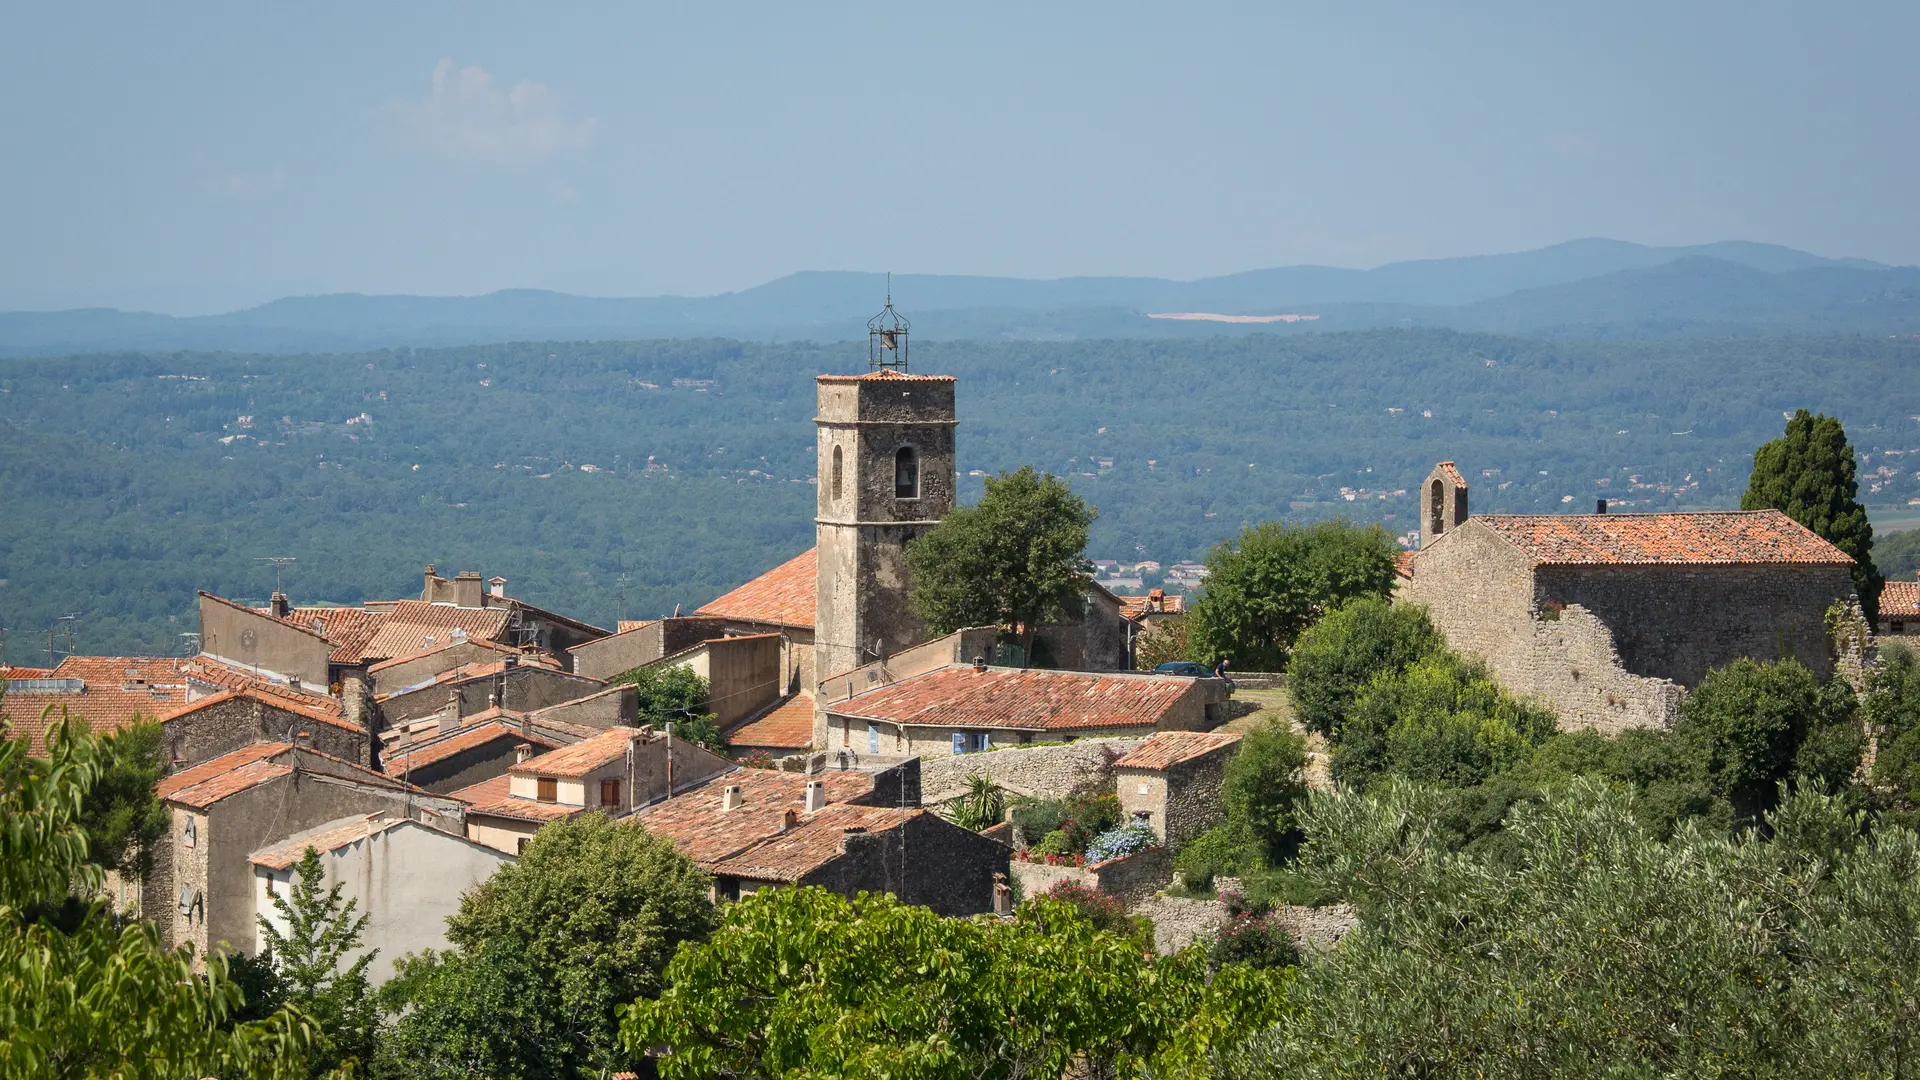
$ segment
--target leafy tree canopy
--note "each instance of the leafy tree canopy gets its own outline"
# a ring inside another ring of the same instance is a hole
[[[166,834],[170,817],[155,795],[155,784],[165,775],[167,763],[160,725],[150,722],[141,722],[101,738],[101,773],[83,801],[80,822],[88,838],[89,860],[101,867],[144,879],[150,871],[155,844]]]
[[[1434,652],[1397,673],[1381,673],[1357,696],[1351,714],[1334,739],[1333,774],[1341,782],[1362,788],[1375,777],[1387,773],[1442,787],[1469,787],[1530,758],[1534,748],[1555,734],[1557,719],[1542,707],[1510,697],[1496,684],[1484,666],[1447,652]]]
[[[1288,667],[1287,688],[1301,725],[1324,736],[1332,736],[1349,713],[1357,696],[1376,676],[1397,674],[1444,645],[1421,606],[1394,604],[1383,596],[1365,596],[1345,603],[1305,630],[1296,643]]]
[[[1351,599],[1367,596],[1385,597],[1391,590],[1399,547],[1381,526],[1360,527],[1339,518],[1304,526],[1266,522],[1244,531],[1237,541],[1219,545],[1208,558],[1209,576],[1190,617],[1192,645],[1199,658],[1209,662],[1223,658],[1243,670],[1282,670],[1298,635],[1327,611]]]
[[[1084,551],[1095,512],[1059,478],[1026,466],[987,478],[983,498],[976,506],[958,508],[939,524],[907,546],[912,607],[934,636],[973,626],[996,626],[1021,635],[1029,655],[1035,630],[1083,602],[1091,577]]]
[[[1221,798],[1228,826],[1244,833],[1269,861],[1277,862],[1291,855],[1299,839],[1297,812],[1306,797],[1307,746],[1304,738],[1283,724],[1271,722],[1248,729],[1224,769]]]
[[[636,687],[638,695],[638,721],[662,729],[668,723],[674,723],[676,735],[721,754],[728,752],[711,709],[709,682],[685,665],[651,665],[634,668],[609,680],[613,684],[630,684]]]
[[[1813,673],[1792,660],[1764,663],[1743,659],[1709,673],[1683,702],[1673,730],[1696,764],[1701,777],[1715,793],[1730,800],[1740,814],[1754,815],[1770,806],[1778,784],[1790,775],[1804,740],[1822,720],[1828,704]]]
[[[1828,540],[1856,560],[1852,580],[1869,623],[1876,618],[1883,579],[1873,562],[1873,530],[1857,495],[1855,451],[1838,419],[1799,409],[1788,422],[1783,437],[1761,445],[1754,453],[1752,474],[1740,505],[1743,510],[1777,509]]]

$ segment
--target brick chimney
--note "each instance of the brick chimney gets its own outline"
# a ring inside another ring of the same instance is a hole
[[[807,782],[804,798],[804,808],[807,813],[817,812],[827,804],[824,782],[819,780],[812,780]]]
[[[721,811],[730,811],[740,808],[743,803],[740,784],[724,786],[722,794]]]

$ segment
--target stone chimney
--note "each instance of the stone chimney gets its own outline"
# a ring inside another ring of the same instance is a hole
[[[523,764],[532,757],[532,746],[527,743],[521,743],[514,746],[515,760],[516,764]]]
[[[721,811],[730,811],[740,808],[743,803],[740,784],[726,785],[722,791]]]
[[[435,564],[427,564],[425,568],[422,594],[421,599],[428,602],[433,602],[439,599],[437,594],[436,583],[443,583],[444,579],[438,577]]]
[[[276,590],[271,596],[269,604],[269,613],[275,618],[284,618],[290,615],[290,603],[286,594]]]
[[[782,831],[788,831],[796,828],[799,822],[799,817],[797,812],[790,808],[784,811],[783,818]]]
[[[972,668],[975,673],[984,673],[987,669],[987,663],[985,655],[977,655],[972,662]]]
[[[817,812],[827,805],[824,781],[812,780],[807,782],[804,798],[804,808],[807,813]]]
[[[484,605],[483,594],[483,582],[478,572],[470,571],[461,571],[453,578],[453,599],[456,606],[462,608],[480,608]]]

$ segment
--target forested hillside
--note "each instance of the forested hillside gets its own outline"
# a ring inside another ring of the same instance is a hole
[[[194,589],[261,599],[273,582],[262,556],[296,556],[287,584],[297,603],[415,594],[423,564],[507,576],[512,594],[608,625],[621,613],[641,617],[699,603],[812,543],[813,374],[864,368],[861,346],[685,341],[507,345],[293,357],[184,354],[0,361],[0,618],[14,663],[33,662],[56,615],[75,611],[81,651],[171,652],[193,626]],[[1778,434],[1783,414],[1802,406],[1839,416],[1866,458],[1860,495],[1870,505],[1903,505],[1920,491],[1908,454],[1920,454],[1920,340],[1863,338],[1554,343],[1425,329],[1303,336],[1253,335],[1181,340],[915,344],[915,369],[959,375],[961,472],[995,471],[1028,463],[1066,475],[1099,510],[1091,556],[1192,558],[1252,521],[1346,514],[1403,532],[1416,527],[1410,491],[1438,458],[1461,462],[1476,512],[1586,510],[1602,495],[1621,511],[1736,505],[1755,445]],[[962,497],[977,497],[979,477],[967,475]]]

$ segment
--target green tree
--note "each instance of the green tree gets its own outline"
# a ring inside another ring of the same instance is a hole
[[[608,681],[613,684],[631,684],[637,689],[639,722],[663,729],[666,724],[673,723],[676,736],[722,754],[728,751],[711,710],[709,682],[685,665],[650,665],[631,669]]]
[[[1397,674],[1444,645],[1422,606],[1398,605],[1381,596],[1365,596],[1340,605],[1300,634],[1288,664],[1287,688],[1301,725],[1324,736],[1332,736],[1351,709],[1356,696],[1377,676]]]
[[[459,953],[420,963],[414,980],[422,999],[388,996],[389,1008],[412,1008],[398,1019],[386,1042],[414,1054],[460,1060],[497,1052],[532,1075],[587,1077],[635,1067],[640,1055],[624,1052],[616,1039],[619,1007],[662,991],[664,970],[680,943],[704,940],[716,917],[708,897],[710,881],[670,840],[654,837],[632,823],[616,824],[597,813],[542,827],[516,865],[504,867],[463,896],[459,912],[448,919],[448,935]],[[462,1030],[470,1003],[459,996],[516,984],[523,999],[513,1014],[529,1017],[526,1038]]]
[[[1164,662],[1191,659],[1191,643],[1188,620],[1184,617],[1175,617],[1163,621],[1149,631],[1143,631],[1135,639],[1135,666],[1137,670],[1150,671]]]
[[[1434,652],[1396,674],[1380,674],[1357,696],[1349,717],[1335,738],[1331,773],[1339,782],[1362,789],[1376,777],[1391,774],[1421,783],[1453,788],[1474,786],[1530,758],[1537,747],[1553,736],[1557,721],[1549,711],[1505,694],[1482,665],[1446,652]]]
[[[325,886],[325,870],[317,850],[309,846],[295,868],[289,896],[270,888],[269,896],[278,919],[257,918],[268,957],[279,980],[279,997],[316,1021],[324,1038],[312,1059],[312,1076],[321,1077],[340,1067],[363,1067],[371,1060],[378,1017],[366,973],[378,950],[369,950],[349,959],[360,946],[368,916],[356,913],[357,899],[342,898],[343,882]]]
[[[1209,576],[1190,616],[1192,643],[1198,659],[1210,662],[1222,658],[1244,670],[1282,670],[1299,634],[1327,611],[1351,599],[1367,596],[1386,597],[1391,591],[1399,547],[1380,525],[1360,527],[1344,520],[1329,520],[1301,527],[1267,522],[1244,531],[1236,542],[1219,544],[1208,557]]]
[[[1800,408],[1788,422],[1784,435],[1757,448],[1748,487],[1741,500],[1742,510],[1778,509],[1854,558],[1853,582],[1869,624],[1876,620],[1883,579],[1873,562],[1873,531],[1864,509],[1859,502],[1854,451],[1839,420]]]
[[[83,802],[80,822],[87,835],[91,861],[103,868],[144,880],[151,868],[154,846],[166,834],[170,817],[155,795],[155,785],[166,774],[167,760],[159,724],[143,721],[101,739],[102,772]]]
[[[83,900],[79,918],[55,923],[34,913],[64,906],[71,897],[94,895],[101,871],[88,861],[87,834],[80,821],[86,796],[103,768],[98,743],[72,725],[61,723],[48,732],[46,760],[29,762],[25,740],[0,740],[0,933],[0,1075],[23,1080],[101,1076],[138,1080],[215,1075],[248,1079],[304,1076],[314,1029],[298,1012],[281,1011],[264,1020],[234,1023],[242,1004],[240,988],[228,977],[224,957],[208,956],[204,972],[195,973],[191,948],[166,950],[151,923],[121,924],[101,902]]]
[[[1290,857],[1298,843],[1298,811],[1307,797],[1306,773],[1308,758],[1305,738],[1281,723],[1270,722],[1248,729],[1224,769],[1221,798],[1228,826],[1249,837],[1270,865]]]
[[[670,987],[656,1000],[642,1000],[629,1009],[622,1032],[631,1054],[665,1045],[659,1071],[670,1080],[731,1076],[831,1076],[927,1080],[1060,1076],[1071,1067],[1079,1076],[1204,1076],[1210,1055],[1272,1019],[1284,1005],[1286,973],[1231,965],[1209,983],[1205,956],[1199,947],[1158,961],[1125,937],[1099,930],[1072,904],[1041,896],[1023,905],[1016,919],[1004,922],[949,919],[887,896],[863,894],[849,900],[816,887],[765,890],[726,908],[725,923],[707,943],[681,949],[668,972]]]
[[[1874,537],[1871,550],[1874,564],[1887,580],[1913,581],[1920,570],[1920,528],[1878,534]]]
[[[555,1063],[567,1063],[579,1056],[576,1025],[554,1006],[564,996],[551,971],[539,969],[511,941],[489,941],[477,949],[404,956],[396,966],[396,975],[376,993],[382,1007],[397,1017],[380,1035],[373,1074],[381,1080],[543,1080],[556,1076],[599,1075],[593,1066],[585,1063],[573,1072],[555,1072]]]
[[[999,824],[1005,820],[1005,806],[1002,792],[986,774],[975,774],[968,777],[966,793],[952,805],[948,813],[949,820],[965,829],[978,832]]]
[[[1805,667],[1791,660],[1764,663],[1745,658],[1710,672],[1683,702],[1673,731],[1714,793],[1728,799],[1740,815],[1754,817],[1772,805],[1780,783],[1792,774],[1795,761],[1808,734],[1822,721],[1826,705],[1819,682]]]
[[[1063,479],[1025,467],[986,478],[984,495],[977,506],[959,508],[907,547],[913,610],[935,636],[974,626],[996,626],[1018,635],[1029,658],[1036,630],[1082,602],[1089,587],[1091,565],[1083,555],[1096,511],[1075,495]]]

